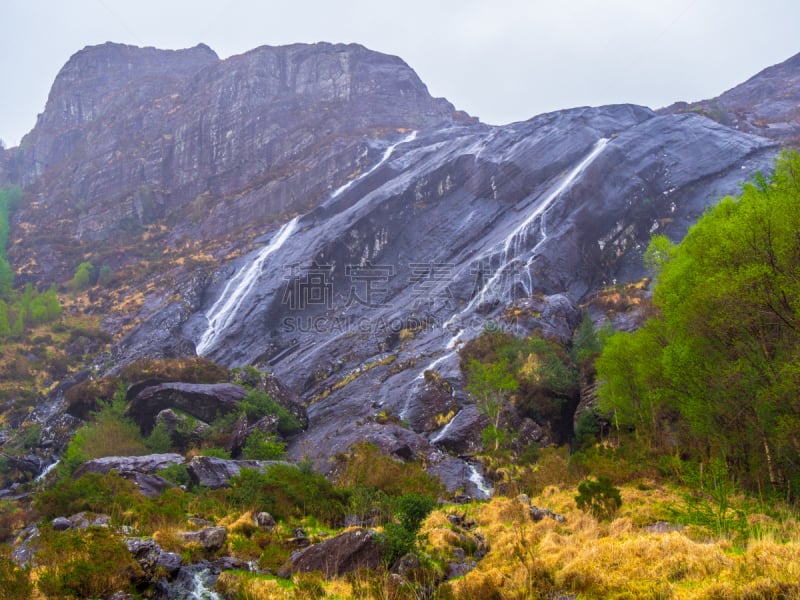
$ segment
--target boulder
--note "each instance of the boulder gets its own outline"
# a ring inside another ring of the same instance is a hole
[[[127,457],[105,457],[89,461],[80,466],[73,475],[76,478],[88,473],[106,474],[113,470],[118,472],[121,476],[135,483],[139,492],[150,498],[158,497],[165,490],[176,486],[172,483],[154,473],[171,465],[184,463],[184,458],[180,455],[174,453]]]
[[[52,527],[55,531],[64,531],[69,529],[73,526],[70,520],[64,517],[58,517],[53,519],[51,523]]]
[[[190,418],[183,414],[178,413],[171,408],[160,411],[156,416],[155,425],[163,424],[168,434],[173,445],[180,448],[185,448],[191,441],[199,441],[204,433],[209,430],[209,425],[205,422]]]
[[[276,524],[275,520],[271,514],[267,512],[259,512],[254,516],[254,520],[256,524],[259,528],[264,529],[268,531],[272,530]]]
[[[90,460],[78,467],[73,476],[77,478],[87,473],[93,473],[106,474],[113,470],[123,475],[127,473],[137,473],[152,474],[173,464],[183,464],[185,461],[184,457],[176,453],[167,453],[165,454],[155,454],[140,456],[111,456]]]
[[[139,564],[148,578],[152,578],[160,576],[162,572],[166,572],[170,576],[175,574],[181,568],[183,560],[179,554],[163,551],[159,545],[152,538],[129,538],[124,541],[128,550]]]
[[[132,399],[125,413],[139,424],[145,433],[150,433],[155,423],[156,417],[162,410],[170,408],[183,411],[204,422],[212,422],[218,417],[234,410],[248,392],[245,388],[231,383],[207,384],[193,384],[176,382],[162,384],[144,388]]]
[[[364,529],[353,529],[345,532],[337,536],[293,553],[289,561],[279,572],[280,577],[289,577],[292,573],[320,571],[328,578],[338,577],[347,573],[363,569],[375,570],[381,565],[381,557],[379,545],[375,539],[375,531]]]
[[[188,465],[188,472],[194,484],[212,489],[216,489],[228,486],[230,479],[239,475],[242,468],[254,469],[263,472],[269,467],[278,464],[286,465],[290,464],[283,461],[232,460],[213,457],[195,456]]]
[[[149,498],[155,498],[159,496],[166,490],[175,487],[173,483],[157,475],[151,475],[135,472],[122,474],[127,479],[133,481],[136,485],[139,492]]]
[[[227,531],[225,527],[208,527],[199,531],[193,532],[184,532],[179,535],[187,542],[199,543],[203,549],[211,551],[217,550],[223,547],[227,538]]]

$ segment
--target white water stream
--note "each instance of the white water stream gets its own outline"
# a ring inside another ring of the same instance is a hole
[[[268,257],[279,249],[297,228],[299,217],[296,217],[282,226],[272,239],[269,244],[260,250],[252,262],[244,266],[228,282],[217,300],[206,315],[208,326],[196,346],[197,355],[202,355],[215,345],[220,336],[235,317],[239,307],[256,282],[262,271],[264,264]]]
[[[399,145],[407,143],[414,140],[417,135],[418,131],[413,131],[400,140],[387,147],[380,160],[366,171],[338,188],[329,196],[329,201],[335,199],[358,182],[364,179],[370,175],[389,160],[395,150]]]

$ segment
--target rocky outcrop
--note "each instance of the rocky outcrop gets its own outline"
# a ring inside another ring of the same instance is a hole
[[[403,61],[353,45],[318,44],[260,48],[222,62],[205,46],[171,54],[110,44],[86,49],[74,56],[59,75],[40,121],[13,157],[13,177],[29,186],[13,225],[11,256],[24,279],[63,282],[82,259],[130,270],[133,287],[146,278],[153,284],[131,290],[140,300],[135,326],[111,352],[109,370],[146,356],[181,357],[198,352],[229,367],[254,365],[280,378],[298,415],[308,419],[309,429],[289,440],[292,459],[309,456],[320,470],[332,468],[330,458],[366,438],[401,460],[421,458],[450,488],[489,493],[476,468],[455,455],[475,451],[485,422],[467,393],[459,366],[459,347],[484,331],[500,328],[523,336],[535,331],[563,342],[570,339],[585,299],[599,288],[643,276],[642,252],[653,232],[678,240],[715,199],[738,191],[740,182],[759,170],[768,171],[779,148],[772,133],[793,122],[800,81],[797,57],[756,77],[722,103],[742,118],[732,127],[686,110],[657,112],[637,105],[567,109],[501,127],[486,126],[459,114],[448,102],[431,98],[422,82]],[[238,392],[223,399],[161,384],[137,392],[128,411],[148,432],[161,409],[182,410],[206,423],[235,404]],[[522,420],[526,440],[560,440],[563,435]],[[131,325],[121,317],[114,321],[117,332]],[[221,486],[228,473],[204,479]],[[151,257],[166,252],[162,270]]]
[[[242,469],[251,469],[263,472],[271,466],[278,464],[287,465],[288,463],[281,461],[233,460],[201,456],[197,456],[192,458],[188,465],[188,472],[194,484],[211,489],[216,489],[229,486],[230,479],[239,475]]]
[[[689,103],[679,102],[659,111],[663,113],[697,113],[738,130],[776,140],[788,146],[800,147],[800,53],[781,63],[767,68],[741,84],[712,99]]]
[[[81,512],[69,517],[58,517],[52,520],[51,525],[54,530],[58,531],[62,531],[70,529],[85,529],[89,527],[108,527],[110,523],[110,516],[102,514],[90,514],[85,512]]]
[[[377,569],[381,563],[380,548],[376,540],[374,531],[365,529],[353,529],[317,544],[308,547],[293,553],[289,562],[279,572],[280,577],[289,577],[292,573],[303,572],[320,572],[327,578],[339,577],[347,573],[363,569]]]
[[[153,429],[157,415],[165,409],[177,409],[207,423],[234,410],[249,391],[244,388],[234,384],[223,383],[217,384],[166,383],[142,389],[131,401],[126,410],[126,414],[139,424],[145,433]]]
[[[78,467],[72,477],[76,478],[88,473],[106,474],[113,470],[136,485],[139,492],[148,497],[153,498],[160,496],[165,490],[176,486],[172,483],[155,473],[172,465],[184,464],[185,460],[180,454],[154,454],[143,456],[107,457],[91,460]]]
[[[175,464],[183,464],[186,460],[179,454],[168,453],[164,454],[154,454],[142,456],[124,456],[118,457],[112,456],[94,459],[83,464],[77,468],[73,476],[77,478],[87,473],[93,473],[106,474],[113,470],[121,474],[132,472],[151,474]]]
[[[432,98],[418,76],[399,58],[377,53],[358,45],[307,44],[260,48],[222,61],[206,45],[174,52],[109,43],[86,48],[72,56],[55,80],[46,106],[33,131],[25,137],[16,154],[14,176],[37,200],[20,209],[19,221],[38,223],[35,241],[12,248],[14,264],[26,264],[31,276],[61,279],[74,269],[75,247],[102,254],[104,263],[119,266],[137,261],[120,239],[141,234],[150,225],[168,222],[173,246],[192,239],[213,239],[265,225],[279,215],[308,209],[382,150],[368,144],[372,136],[401,129],[419,129],[468,119],[445,100]],[[106,247],[113,238],[117,249]]]

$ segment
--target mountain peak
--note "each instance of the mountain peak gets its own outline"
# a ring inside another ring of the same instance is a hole
[[[800,147],[800,53],[780,63],[764,69],[743,83],[734,87],[715,98],[690,103],[678,102],[660,111],[662,113],[696,112],[721,123],[742,131],[777,140],[788,146]]]

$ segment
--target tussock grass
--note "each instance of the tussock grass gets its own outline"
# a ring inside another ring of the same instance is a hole
[[[759,535],[738,546],[726,539],[698,538],[689,529],[659,533],[648,532],[644,526],[664,519],[670,506],[681,504],[680,494],[665,487],[641,486],[622,488],[623,507],[612,522],[600,522],[575,508],[574,491],[550,487],[532,500],[532,504],[564,515],[567,521],[560,523],[548,518],[536,523],[526,518],[526,507],[516,499],[498,498],[476,509],[476,517],[490,550],[474,571],[449,584],[455,598],[545,598],[560,594],[576,594],[581,598],[658,598],[683,599],[706,598],[800,598],[800,544],[797,523],[791,520],[780,522],[764,515],[752,515],[751,521],[759,526]]]

